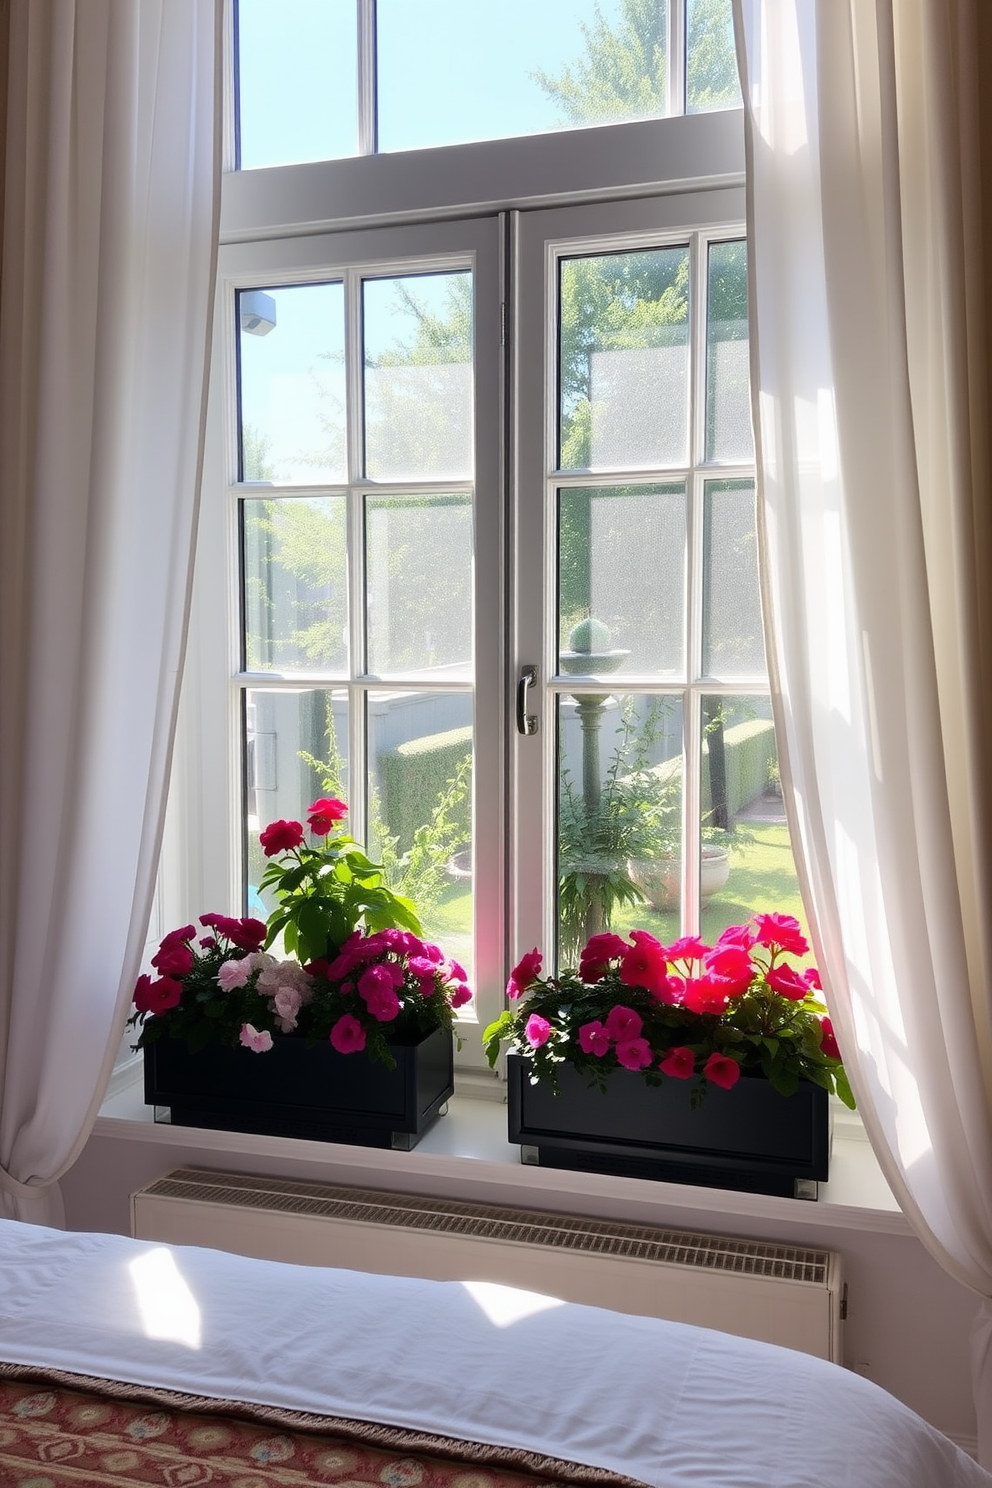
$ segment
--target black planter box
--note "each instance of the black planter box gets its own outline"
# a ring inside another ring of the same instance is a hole
[[[541,1165],[792,1197],[817,1198],[816,1184],[828,1178],[830,1135],[828,1093],[804,1081],[794,1096],[783,1097],[763,1078],[743,1076],[729,1092],[711,1084],[698,1108],[690,1107],[691,1082],[666,1079],[660,1087],[650,1087],[638,1073],[620,1070],[610,1074],[605,1093],[569,1066],[560,1067],[560,1094],[529,1081],[530,1061],[518,1055],[508,1056],[508,1100],[509,1140],[522,1145],[522,1161]]]
[[[304,1039],[277,1038],[269,1051],[259,1054],[242,1047],[210,1046],[191,1055],[184,1041],[162,1037],[144,1049],[145,1101],[151,1105],[170,1108],[172,1124],[405,1150],[413,1147],[453,1093],[453,1057],[451,1032],[439,1028],[416,1043],[389,1045],[398,1065],[393,1071],[369,1059],[365,1052],[341,1055],[326,1041],[309,1047]]]

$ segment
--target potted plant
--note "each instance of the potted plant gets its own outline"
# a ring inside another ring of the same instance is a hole
[[[524,1155],[545,1164],[785,1194],[827,1177],[829,1134],[827,1098],[834,1091],[849,1107],[854,1105],[815,970],[793,964],[810,950],[796,919],[781,914],[757,914],[746,925],[730,927],[712,947],[691,936],[666,947],[647,931],[633,930],[628,940],[609,932],[589,939],[577,968],[541,978],[542,955],[535,947],[512,971],[506,990],[512,1004],[484,1033],[490,1064],[508,1047],[510,1139],[532,1150]]]
[[[140,1029],[136,1045],[144,1050],[146,1101],[168,1108],[178,1124],[357,1142],[377,1146],[412,1146],[452,1094],[452,1034],[454,1011],[471,998],[463,969],[424,939],[413,904],[384,886],[380,869],[339,825],[348,808],[338,799],[321,799],[309,807],[310,846],[300,822],[278,820],[260,834],[264,854],[271,859],[260,886],[273,892],[277,903],[267,922],[212,913],[200,915],[201,936],[192,923],[167,934],[152,962],[156,975],[139,977],[129,1025]],[[271,954],[278,941],[287,956]]]

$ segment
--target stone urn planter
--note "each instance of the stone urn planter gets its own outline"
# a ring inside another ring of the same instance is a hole
[[[629,876],[655,910],[667,910],[678,906],[681,887],[681,864],[678,858],[634,859],[628,865]],[[711,844],[704,844],[701,851],[700,876],[700,889],[701,901],[704,905],[726,885],[730,871],[730,855],[727,849]]]

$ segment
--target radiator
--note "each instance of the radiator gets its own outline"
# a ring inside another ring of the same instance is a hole
[[[570,1301],[712,1327],[841,1362],[842,1264],[837,1252],[444,1199],[182,1167],[131,1195],[132,1235],[142,1239],[207,1246],[262,1258],[432,1279],[494,1282],[544,1293]]]

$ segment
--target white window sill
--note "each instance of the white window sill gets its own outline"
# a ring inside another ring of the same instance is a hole
[[[494,1203],[610,1215],[633,1222],[680,1224],[711,1229],[759,1219],[797,1230],[830,1229],[909,1234],[911,1230],[882,1175],[859,1122],[842,1114],[835,1124],[830,1182],[820,1186],[817,1203],[768,1196],[521,1165],[519,1148],[506,1140],[506,1106],[498,1099],[479,1099],[479,1085],[473,1080],[470,1094],[458,1094],[413,1151],[405,1153],[328,1143],[179,1127],[154,1122],[152,1108],[144,1104],[141,1083],[132,1084],[108,1097],[95,1124],[93,1135],[161,1146],[164,1163],[223,1166],[226,1154],[242,1170],[252,1158],[267,1172],[285,1171],[320,1181],[414,1191]]]

